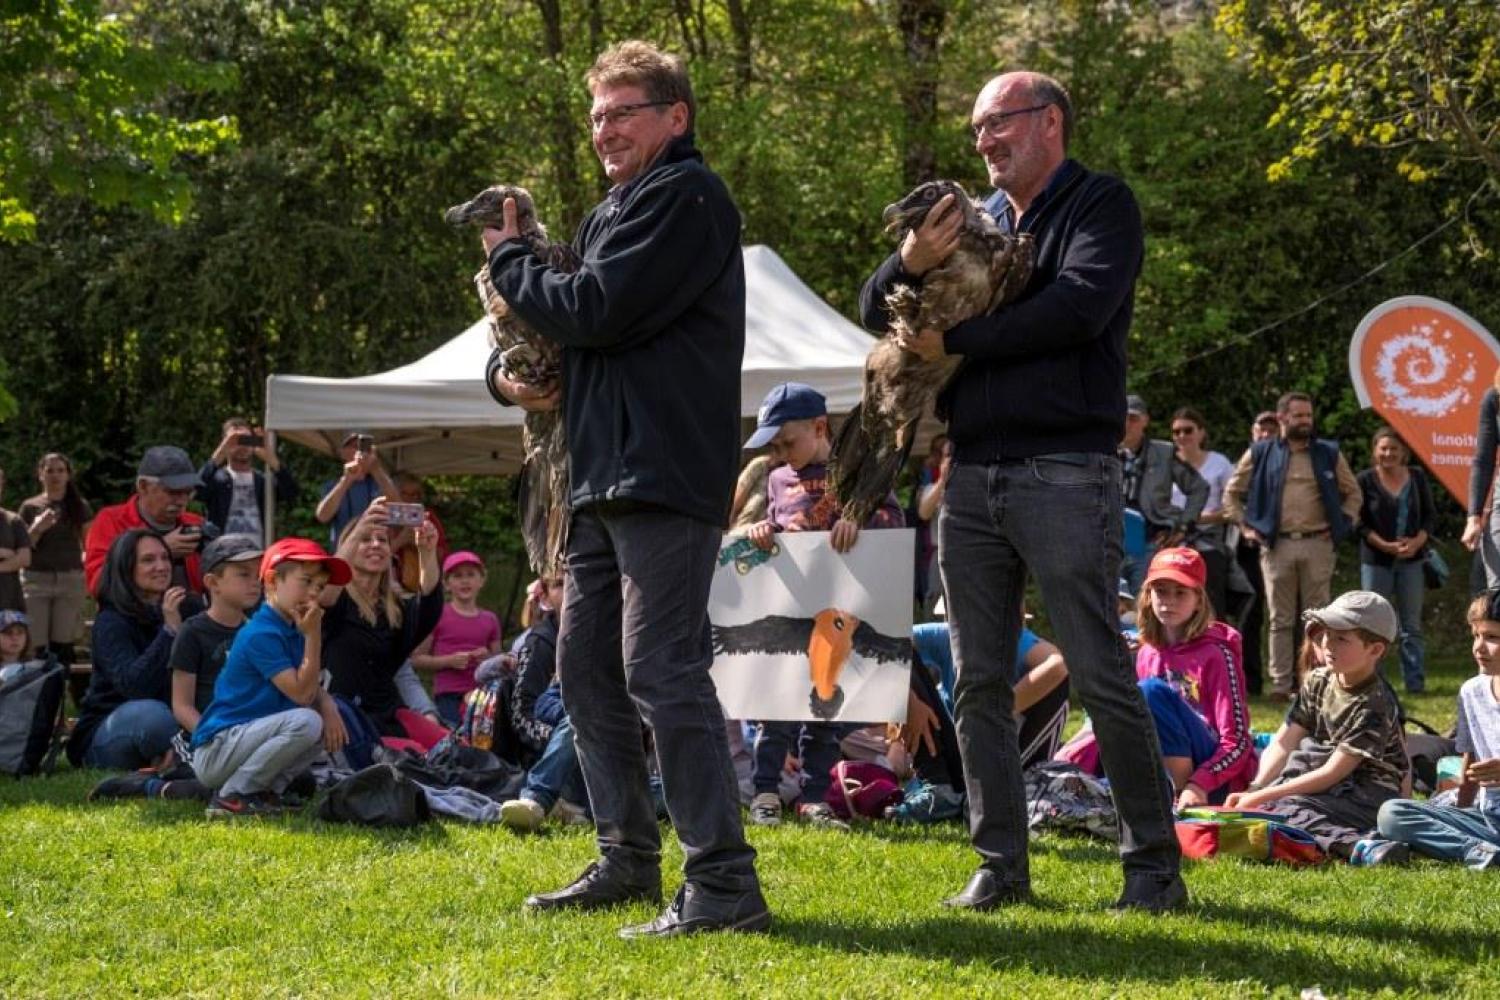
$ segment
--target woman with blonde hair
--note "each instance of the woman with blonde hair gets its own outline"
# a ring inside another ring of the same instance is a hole
[[[398,677],[415,648],[433,631],[443,611],[444,598],[437,556],[437,530],[429,519],[416,529],[416,543],[420,558],[419,593],[402,599],[393,585],[390,542],[385,499],[376,498],[350,529],[341,533],[337,555],[351,566],[352,580],[344,587],[325,587],[320,600],[326,609],[323,625],[323,663],[331,678],[330,692],[363,709],[389,746],[428,750],[448,733],[433,707],[404,698]]]

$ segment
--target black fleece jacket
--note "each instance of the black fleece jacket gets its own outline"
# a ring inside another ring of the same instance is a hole
[[[745,334],[745,293],[739,213],[722,181],[705,166],[689,134],[674,141],[643,174],[616,189],[586,217],[573,242],[584,263],[578,272],[566,275],[548,267],[517,239],[496,246],[488,262],[493,286],[530,326],[563,347],[563,394],[573,509],[608,499],[626,498],[659,505],[716,525],[726,525],[740,458],[740,376]]]
[[[938,398],[938,415],[947,421],[956,459],[962,463],[1013,460],[1053,453],[1080,452],[1114,454],[1124,432],[1126,339],[1132,315],[1134,285],[1145,255],[1139,208],[1128,186],[1119,178],[1090,171],[1068,159],[1022,220],[1021,231],[1031,233],[1037,242],[1035,271],[1020,298],[988,315],[969,320],[944,333],[945,350],[965,358],[958,372]],[[860,304],[864,326],[882,333],[890,321],[882,303],[894,284],[920,285],[920,279],[903,273],[898,252],[886,260],[863,287]]]

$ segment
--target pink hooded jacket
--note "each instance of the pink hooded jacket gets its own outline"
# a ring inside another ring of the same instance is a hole
[[[1208,794],[1227,784],[1229,792],[1242,790],[1253,780],[1257,765],[1243,670],[1241,636],[1235,629],[1217,620],[1197,639],[1162,649],[1142,643],[1136,658],[1137,679],[1160,678],[1169,684],[1203,720],[1218,739],[1218,750],[1194,772],[1189,780]]]

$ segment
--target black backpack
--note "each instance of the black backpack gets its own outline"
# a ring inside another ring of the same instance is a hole
[[[430,820],[432,816],[425,794],[417,784],[388,763],[377,763],[339,781],[325,792],[317,807],[317,818],[330,822],[340,822],[379,827],[411,827]]]
[[[0,686],[0,773],[20,776],[52,771],[57,756],[62,746],[67,668],[50,655],[46,660],[34,660],[20,665]]]

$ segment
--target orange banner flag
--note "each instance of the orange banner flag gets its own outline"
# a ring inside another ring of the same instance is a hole
[[[1350,374],[1361,406],[1374,409],[1403,439],[1416,459],[1420,460],[1463,506],[1467,504],[1470,469],[1474,461],[1480,402],[1486,390],[1500,383],[1500,346],[1484,327],[1467,314],[1446,302],[1423,296],[1403,296],[1386,301],[1369,312],[1358,325],[1349,349]]]

